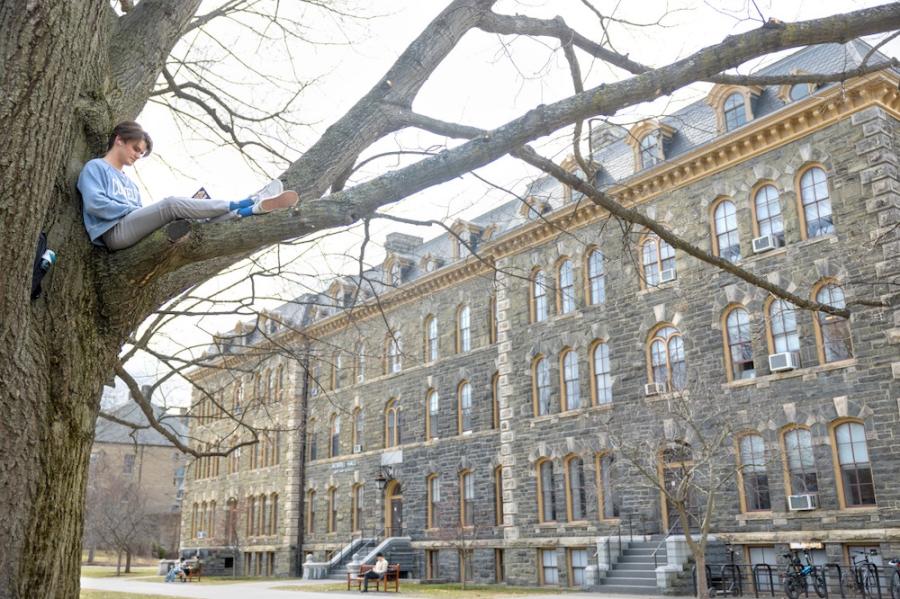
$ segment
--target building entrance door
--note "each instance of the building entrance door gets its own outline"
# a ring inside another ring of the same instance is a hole
[[[397,481],[391,481],[385,491],[385,536],[398,536],[402,535],[403,526],[402,509],[403,500],[401,484]]]

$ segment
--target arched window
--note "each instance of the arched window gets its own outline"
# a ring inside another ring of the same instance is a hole
[[[364,342],[359,342],[356,347],[355,374],[357,384],[366,381],[366,350]]]
[[[439,348],[438,325],[436,317],[430,315],[425,318],[425,362],[432,362],[438,359],[439,355]]]
[[[339,415],[336,414],[331,416],[330,429],[329,457],[336,457],[340,455],[340,435],[341,421]]]
[[[782,299],[777,299],[770,302],[768,309],[768,321],[770,329],[771,349],[773,353],[791,352],[796,354],[799,360],[800,343],[795,311],[792,305]]]
[[[645,169],[656,165],[660,160],[660,154],[658,146],[658,136],[655,131],[646,135],[640,139],[639,145],[641,168]]]
[[[495,372],[492,376],[491,381],[491,393],[492,415],[491,425],[492,423],[492,429],[498,429],[500,425],[499,385],[499,373]]]
[[[798,494],[815,493],[819,490],[810,430],[804,428],[794,427],[783,433],[784,451],[788,474],[788,486],[789,494]]]
[[[269,529],[268,534],[273,535],[278,533],[278,493],[272,493],[270,497],[270,506]]]
[[[763,438],[757,434],[748,434],[741,437],[739,441],[739,473],[742,491],[741,496],[742,510],[746,512],[771,510],[771,503],[766,465],[765,444]]]
[[[785,236],[781,205],[778,191],[772,184],[766,184],[759,188],[754,195],[754,210],[758,235],[763,236],[769,235],[773,236],[778,246],[783,246],[785,242]]]
[[[309,368],[308,369],[309,379],[310,377],[309,386],[309,394],[314,397],[318,395],[323,383],[321,379],[321,366],[318,360],[311,359]]]
[[[591,364],[592,400],[594,405],[604,405],[612,402],[612,380],[610,368],[609,353],[608,345],[601,341],[596,341],[592,347],[591,356]]]
[[[393,447],[400,444],[400,430],[399,407],[398,403],[395,399],[391,399],[387,403],[384,416],[385,420],[385,447]]]
[[[385,374],[391,374],[400,372],[402,365],[402,341],[400,332],[389,333],[386,339],[386,345]]]
[[[352,438],[353,452],[360,452],[363,448],[363,442],[364,420],[361,408],[358,407],[353,410],[352,419],[353,424],[352,433]]]
[[[537,491],[539,523],[556,522],[556,510],[554,494],[554,478],[552,462],[548,459],[542,459],[536,464],[537,476]]]
[[[685,388],[687,374],[682,335],[677,329],[669,325],[664,325],[657,328],[651,336],[649,346],[651,372],[653,383],[664,384],[667,390],[681,391]]]
[[[307,444],[306,453],[307,459],[311,461],[317,459],[317,432],[316,430],[317,422],[315,418],[309,418],[307,426]]]
[[[257,534],[255,529],[257,521],[257,511],[256,496],[249,496],[247,499],[246,524],[246,532],[247,536],[254,536]]]
[[[433,439],[438,437],[439,425],[439,404],[440,402],[438,392],[431,388],[426,395],[427,412],[426,425],[426,439]]]
[[[557,309],[560,314],[566,314],[574,311],[575,307],[574,282],[574,276],[572,264],[569,259],[565,259],[560,262],[557,273]]]
[[[497,342],[498,324],[498,310],[497,297],[496,293],[492,293],[489,298],[488,313],[488,318],[489,342],[492,344]]]
[[[718,202],[714,210],[714,223],[715,247],[717,255],[733,263],[739,261],[741,256],[735,204],[729,200],[723,200]]]
[[[497,465],[493,471],[494,493],[494,522],[496,526],[502,526],[504,522],[503,491],[503,482],[502,478],[503,474],[503,469],[502,465]]]
[[[542,270],[538,269],[533,272],[531,282],[531,300],[532,322],[544,322],[548,317],[547,283],[546,277]]]
[[[474,475],[470,470],[465,470],[460,473],[460,481],[459,485],[460,491],[460,524],[465,527],[473,527],[475,522],[474,513],[475,489],[474,484]]]
[[[239,379],[235,383],[234,388],[234,392],[232,400],[232,411],[236,413],[240,413],[244,404],[244,388],[243,381]]]
[[[745,105],[745,98],[741,93],[735,92],[728,96],[723,105],[723,112],[725,128],[726,131],[731,131],[743,125],[747,122],[747,115]]]
[[[614,472],[614,455],[608,452],[600,453],[595,456],[595,466],[599,514],[602,519],[613,519],[619,517],[619,501],[613,483],[615,479]]]
[[[677,276],[674,249],[666,242],[654,234],[647,236],[641,245],[641,259],[644,285],[649,287],[674,280]]]
[[[327,532],[330,533],[336,532],[337,526],[337,511],[336,490],[335,486],[328,489],[327,496],[327,500],[328,504]]]
[[[259,504],[258,510],[257,533],[259,535],[264,535],[268,534],[268,528],[270,521],[269,519],[270,515],[268,508],[266,494],[260,495],[258,500]]]
[[[225,536],[226,542],[230,545],[235,545],[237,541],[238,513],[238,502],[236,498],[233,497],[228,499],[226,505]]]
[[[753,359],[749,314],[743,307],[735,307],[727,312],[724,330],[725,334],[726,366],[729,381],[754,378],[756,373]]]
[[[473,430],[473,411],[471,385],[466,381],[462,381],[458,387],[458,434],[462,434]]]
[[[396,260],[392,260],[389,267],[389,281],[391,286],[396,287],[402,285],[402,266],[400,262]]]
[[[568,349],[563,351],[561,355],[562,393],[562,411],[580,409],[581,404],[577,353],[572,350]]]
[[[819,358],[821,363],[827,363],[852,358],[849,321],[844,318],[824,312],[818,312],[815,319]],[[835,283],[827,282],[819,287],[815,295],[815,300],[820,303],[832,306],[839,309],[845,308],[845,297],[842,288]]]
[[[587,263],[588,295],[590,304],[594,305],[603,303],[605,300],[605,272],[604,257],[602,253],[599,249],[594,249],[588,254]]]
[[[799,83],[791,86],[789,93],[789,97],[792,101],[796,101],[804,98],[810,95],[811,91],[809,83]]]
[[[315,531],[315,496],[316,494],[314,490],[310,489],[307,493],[306,506],[306,524],[307,534],[313,534]]]
[[[353,532],[361,531],[363,526],[363,484],[359,483],[353,485],[352,490],[351,521],[351,527]]]
[[[834,426],[832,430],[835,462],[839,481],[839,493],[842,508],[875,505],[876,501],[871,467],[863,424],[856,421],[847,421]]]
[[[550,414],[551,410],[551,401],[550,372],[549,363],[544,357],[539,355],[533,360],[532,367],[532,381],[534,412],[535,416],[541,416]]]
[[[468,305],[464,304],[457,309],[457,353],[463,353],[471,350],[470,312]]]
[[[582,458],[578,456],[570,456],[565,461],[566,506],[567,518],[568,522],[580,521],[586,519],[586,491],[584,483],[584,466]]]
[[[440,486],[440,479],[438,474],[432,473],[426,479],[426,527],[432,529],[439,528],[439,524],[441,495]]]
[[[831,204],[826,173],[822,168],[814,166],[804,171],[800,178],[799,186],[803,220],[805,224],[805,233],[807,238],[812,238],[833,233],[834,229]]]

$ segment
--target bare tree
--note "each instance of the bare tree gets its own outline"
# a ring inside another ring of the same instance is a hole
[[[6,540],[0,549],[2,596],[70,597],[77,594],[82,512],[92,424],[98,412],[101,385],[123,369],[118,364],[120,351],[148,316],[188,289],[271,244],[305,237],[370,218],[382,207],[511,154],[545,167],[524,145],[596,115],[612,115],[621,109],[668,94],[692,82],[721,80],[727,70],[772,52],[893,30],[900,25],[900,8],[897,3],[794,24],[769,19],[760,27],[734,35],[665,66],[641,65],[616,49],[607,34],[595,42],[562,22],[493,12],[494,0],[453,0],[403,52],[381,79],[300,156],[273,141],[294,117],[277,105],[267,112],[282,116],[261,125],[253,120],[268,116],[237,110],[228,95],[241,95],[220,78],[217,92],[207,71],[193,73],[192,39],[225,18],[243,22],[245,30],[277,34],[285,44],[303,35],[302,19],[281,13],[283,3],[228,0],[201,14],[199,0],[149,0],[107,3],[55,1],[38,3],[5,3],[0,10],[0,88],[0,127],[4,132],[4,148],[0,157],[0,243],[6,266],[0,274],[0,407],[5,415],[0,444],[0,497],[7,508],[0,516]],[[84,160],[100,151],[114,122],[136,117],[152,98],[184,112],[187,120],[203,121],[246,151],[258,144],[286,160],[282,180],[300,193],[302,204],[289,214],[193,229],[191,235],[175,244],[158,232],[131,249],[111,254],[92,247],[84,233],[75,181]],[[596,86],[531,110],[489,131],[468,130],[471,140],[365,181],[350,177],[376,142],[402,129],[417,128],[457,137],[461,129],[416,113],[411,109],[423,86],[466,34],[474,31],[551,39],[625,73],[619,81]],[[61,260],[45,286],[45,296],[32,304],[28,290],[34,259],[34,245],[40,231],[46,231]],[[841,80],[847,73],[817,74],[816,80]],[[298,91],[305,83],[294,80],[279,83]],[[200,113],[187,113],[180,101],[199,107]],[[844,316],[846,312],[825,306],[812,306]],[[743,76],[736,80],[749,85],[760,81]],[[780,287],[772,292],[790,299]]]

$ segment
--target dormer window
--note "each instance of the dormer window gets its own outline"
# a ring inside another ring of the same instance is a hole
[[[385,261],[383,266],[384,280],[385,285],[392,287],[399,287],[403,282],[403,261],[395,256],[389,256]]]
[[[419,267],[426,272],[429,273],[433,272],[439,268],[441,264],[438,258],[429,253],[422,257],[419,263]]]
[[[666,153],[668,142],[676,131],[672,127],[659,123],[654,120],[645,120],[632,127],[626,140],[631,145],[634,152],[635,171],[651,168],[666,159]]]
[[[551,211],[551,206],[547,200],[533,196],[525,198],[519,210],[520,215],[531,221],[535,220]]]
[[[453,258],[457,259],[466,257],[471,253],[476,250],[478,240],[481,232],[481,228],[474,224],[461,220],[457,220],[451,228],[453,235],[451,240],[452,246]]]
[[[778,97],[786,104],[804,99],[816,91],[817,87],[815,83],[798,83],[794,84],[784,84],[780,86],[778,93]],[[795,69],[790,72],[790,75],[801,75],[806,73],[800,70]]]
[[[754,102],[763,90],[761,86],[742,86],[717,84],[712,89],[707,97],[707,101],[716,112],[719,133],[725,133],[735,130],[754,119]]]

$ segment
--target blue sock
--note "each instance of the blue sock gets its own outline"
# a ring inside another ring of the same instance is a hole
[[[252,201],[250,205],[241,207],[236,210],[237,214],[241,217],[246,217],[253,216],[252,210],[253,208]]]
[[[252,206],[254,202],[251,198],[247,198],[239,201],[234,201],[230,202],[229,206],[229,210],[233,211],[241,209]]]

